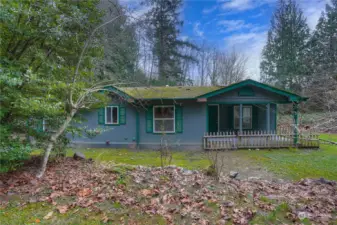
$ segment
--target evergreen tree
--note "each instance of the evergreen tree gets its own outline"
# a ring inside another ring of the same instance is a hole
[[[299,8],[295,0],[279,0],[277,8],[271,20],[271,27],[268,33],[268,38],[267,43],[262,52],[262,61],[260,66],[261,70],[261,77],[264,82],[272,83],[283,88],[288,88],[297,91],[301,91],[302,87],[302,83],[306,80],[309,73],[305,57],[308,50],[307,45],[310,35],[308,26],[302,12]]]
[[[310,42],[310,58],[312,61],[313,79],[318,78],[324,76],[325,78],[335,76],[337,80],[337,0],[333,0],[331,6],[327,4],[325,12],[322,12],[322,14],[317,25]]]
[[[152,9],[147,15],[148,20],[150,27],[147,33],[149,38],[153,43],[153,53],[156,58],[158,71],[158,76],[160,84],[174,83],[172,84],[183,83],[183,75],[182,77],[181,59],[190,60],[194,60],[194,58],[183,54],[179,50],[179,48],[185,46],[196,49],[194,45],[186,41],[182,41],[178,39],[180,32],[179,28],[184,24],[179,18],[180,10],[182,4],[182,0],[148,0],[147,2],[151,5]]]
[[[336,85],[337,87],[337,0],[333,0],[331,5],[326,5],[326,10],[322,14],[314,31],[310,41],[310,54],[308,54],[308,60],[310,63],[312,74],[308,83],[306,95],[310,99],[307,105],[309,109],[317,111],[336,111],[337,93]]]
[[[110,1],[102,1],[99,8],[107,11],[103,21],[108,21],[120,14],[120,17],[113,23],[107,24],[104,29],[103,39],[104,47],[104,58],[101,62],[98,68],[97,76],[101,79],[117,79],[123,81],[134,81],[139,74],[139,72],[136,67],[138,57],[137,55],[138,49],[135,26],[136,25],[129,22],[123,9],[117,0]]]

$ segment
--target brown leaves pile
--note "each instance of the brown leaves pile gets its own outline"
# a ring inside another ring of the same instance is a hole
[[[34,197],[38,201],[46,201],[55,205],[59,213],[65,213],[70,209],[77,206],[82,207],[94,207],[97,202],[119,202],[123,207],[135,209],[150,215],[162,215],[169,224],[183,223],[190,224],[224,224],[230,220],[235,224],[248,224],[255,216],[273,211],[280,204],[286,202],[288,206],[287,218],[294,223],[300,224],[302,219],[307,218],[318,224],[327,224],[335,220],[334,215],[337,204],[336,183],[324,180],[304,180],[294,183],[276,183],[259,180],[252,181],[229,179],[225,180],[220,183],[198,171],[187,171],[177,167],[158,168],[136,167],[126,175],[132,180],[125,186],[117,182],[119,175],[106,168],[87,162],[77,161],[66,159],[60,163],[50,165],[43,179],[35,180],[33,172],[17,172],[0,176],[0,204],[6,204],[9,195],[16,194],[27,197],[28,202]],[[57,198],[71,196],[75,200],[66,204],[57,204]],[[108,218],[104,213],[103,220],[108,222]],[[51,217],[53,213],[46,215],[46,219]],[[52,190],[48,194],[45,190]],[[27,167],[24,171],[29,171]]]

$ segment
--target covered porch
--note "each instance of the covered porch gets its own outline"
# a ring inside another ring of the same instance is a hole
[[[277,122],[277,105],[273,103],[261,104],[248,103],[244,104],[240,103],[236,104],[232,104],[220,103],[216,104],[210,103],[207,107],[207,116],[208,132],[212,133],[227,132],[241,133],[244,131],[266,131],[268,132],[276,130]]]
[[[273,103],[259,104],[208,104],[208,132],[205,132],[203,139],[203,149],[208,150],[233,149],[245,148],[247,149],[278,148],[298,147],[307,148],[315,148],[319,147],[319,140],[318,135],[310,132],[300,132],[298,128],[298,102],[293,102],[293,124],[285,127],[277,127],[277,104]]]

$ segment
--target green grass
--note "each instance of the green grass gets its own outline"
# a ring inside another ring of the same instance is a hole
[[[337,134],[332,134],[327,133],[323,134],[320,134],[320,137],[321,139],[330,141],[337,142]]]
[[[91,158],[97,161],[112,161],[116,163],[135,165],[152,166],[161,166],[160,156],[159,152],[148,150],[139,150],[117,149],[67,149],[67,156],[72,157],[76,151],[82,152],[87,158]],[[200,151],[172,151],[172,160],[171,164],[181,167],[189,169],[206,169],[209,165],[209,161],[205,153]],[[41,151],[36,150],[31,155],[38,155]]]
[[[49,203],[32,203],[22,206],[18,206],[14,204],[7,206],[6,208],[0,209],[0,225],[19,225],[23,224],[27,225],[32,224],[51,224],[55,225],[62,224],[75,224],[73,225],[81,224],[85,225],[108,224],[128,224],[137,222],[141,224],[166,224],[166,220],[162,217],[158,215],[151,216],[131,209],[124,208],[119,204],[110,201],[96,205],[101,210],[94,211],[87,208],[82,208],[78,207],[71,209],[64,214],[60,214],[57,210],[56,207]],[[53,212],[52,216],[48,219],[43,219],[49,212]],[[109,220],[104,224],[104,218]]]
[[[241,155],[241,156],[258,163],[263,166],[267,167],[271,171],[284,177],[296,180],[303,178],[324,178],[333,180],[337,180],[337,146],[329,145],[321,145],[319,150],[289,149],[274,150],[246,151],[239,151],[235,153]],[[337,135],[329,134],[322,134],[322,138],[329,140],[337,140]]]
[[[290,210],[291,211],[289,207],[286,203],[281,203],[283,204],[278,205],[275,210],[272,211],[267,213],[265,212],[258,212],[255,216],[252,221],[249,222],[249,224],[290,224],[293,222],[287,218],[287,214]]]

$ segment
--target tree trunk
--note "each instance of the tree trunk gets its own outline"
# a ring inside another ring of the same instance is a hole
[[[47,166],[47,164],[51,151],[60,135],[63,134],[63,133],[68,126],[71,121],[77,110],[73,109],[70,114],[71,115],[68,115],[66,119],[62,125],[57,131],[57,132],[52,135],[50,139],[44,154],[43,161],[42,159],[41,165],[38,172],[36,176],[37,178],[41,178],[44,174]]]

